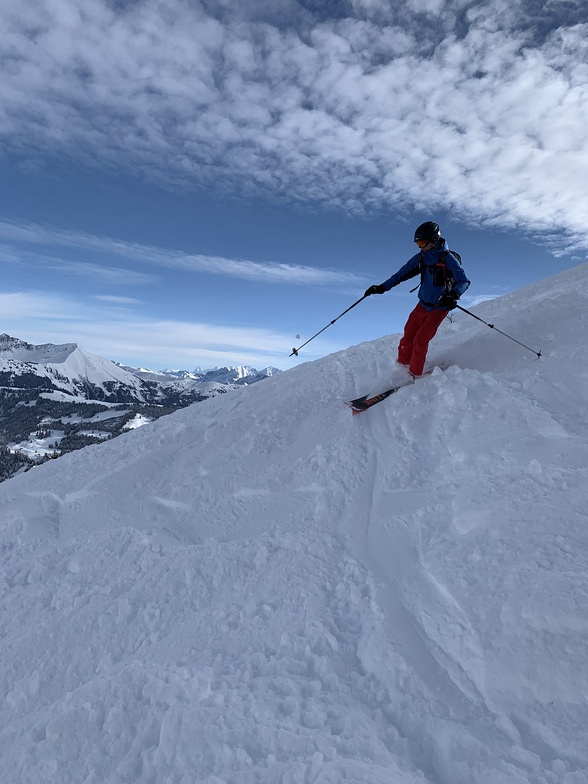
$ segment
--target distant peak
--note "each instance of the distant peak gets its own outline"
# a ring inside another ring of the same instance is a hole
[[[5,351],[15,349],[27,349],[31,350],[34,349],[34,346],[20,339],[11,336],[6,333],[2,333],[4,334],[0,334],[0,351]]]

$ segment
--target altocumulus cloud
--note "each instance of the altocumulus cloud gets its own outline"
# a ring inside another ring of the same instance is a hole
[[[347,211],[437,209],[444,204],[469,221],[575,237],[585,244],[585,184],[588,179],[588,24],[582,2],[548,3],[526,0],[514,4],[501,0],[408,0],[403,4],[379,0],[316,3],[288,0],[214,3],[153,0],[114,4],[99,0],[28,0],[4,0],[4,29],[0,45],[0,134],[5,150],[38,160],[61,153],[99,161],[104,165],[141,167],[155,182],[227,189],[231,192],[258,191],[286,199],[324,204]]]

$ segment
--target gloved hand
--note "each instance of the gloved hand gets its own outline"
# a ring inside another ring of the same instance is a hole
[[[376,284],[369,287],[365,292],[364,296],[370,296],[373,294],[383,294],[386,290],[383,284]]]
[[[438,301],[437,306],[448,310],[452,310],[456,308],[459,297],[458,293],[454,291],[451,291],[443,295],[442,295]]]

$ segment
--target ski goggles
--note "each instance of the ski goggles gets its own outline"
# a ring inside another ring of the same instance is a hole
[[[431,241],[428,239],[418,239],[420,240],[415,240],[415,242],[420,249],[425,248]]]

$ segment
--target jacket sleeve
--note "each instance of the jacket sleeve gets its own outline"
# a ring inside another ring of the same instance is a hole
[[[461,297],[465,291],[470,287],[470,282],[465,273],[462,266],[453,255],[449,252],[445,260],[445,263],[452,276],[455,281],[453,288],[459,295]]]
[[[388,291],[400,283],[416,276],[420,273],[420,253],[414,256],[394,274],[382,284],[387,292]]]

